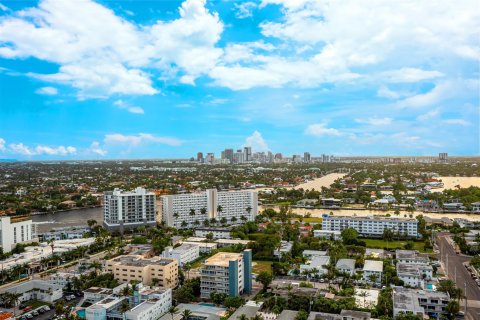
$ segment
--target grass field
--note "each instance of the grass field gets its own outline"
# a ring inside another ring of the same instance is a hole
[[[272,271],[271,267],[272,263],[271,261],[253,261],[253,264],[252,271],[257,274],[263,271],[266,271],[271,273]]]
[[[367,247],[374,248],[402,248],[402,250],[407,242],[407,241],[387,241],[380,239],[366,239],[360,238],[359,240],[365,241]],[[413,250],[417,250],[421,252],[424,252],[424,242],[413,242],[414,246]],[[430,248],[427,252],[431,251],[431,249]]]

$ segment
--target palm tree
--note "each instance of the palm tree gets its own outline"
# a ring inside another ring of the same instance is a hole
[[[127,299],[123,300],[121,305],[119,309],[120,313],[123,314],[129,310],[130,310],[130,306],[127,300],[125,300]]]
[[[250,318],[250,320],[264,320],[263,316],[262,316],[258,314],[256,314],[256,315]]]
[[[249,219],[247,218],[246,217],[242,215],[240,218],[243,222],[245,222]]]
[[[189,212],[190,216],[194,216],[195,214],[195,209],[191,208],[193,209],[190,209],[190,214]]]
[[[200,225],[200,222],[197,218],[194,222],[194,223],[196,226]]]
[[[366,308],[366,298],[370,295],[366,290],[362,290],[358,295],[358,296],[363,298],[363,306],[361,307]]]
[[[200,209],[200,213],[203,215],[205,215],[207,213],[207,209],[204,207]]]
[[[236,217],[232,217],[231,220],[232,223],[234,223],[238,220],[237,219]]]
[[[215,225],[217,222],[216,218],[211,218],[210,220],[210,224]]]
[[[178,313],[179,309],[177,307],[173,306],[171,306],[168,311],[168,314],[169,312],[172,318],[172,320],[174,319],[174,315]]]
[[[51,253],[52,257],[54,253],[54,239],[51,239],[47,241],[48,245],[50,245],[52,251]]]
[[[189,309],[185,309],[182,313],[182,320],[188,320],[189,318],[192,314],[192,313]]]
[[[87,223],[90,229],[94,228],[92,227],[96,225],[97,225],[97,221],[93,219],[89,219],[88,221],[87,219]]]
[[[24,295],[20,293],[9,293],[8,298],[9,303],[12,304],[13,304],[13,314],[15,318],[15,312],[17,304],[20,300],[20,298]]]
[[[218,205],[217,208],[218,213],[224,212],[223,211],[223,207],[220,205]]]
[[[102,266],[102,264],[98,261],[92,261],[89,267],[94,269],[96,275],[98,274],[98,270],[101,270]]]
[[[242,320],[248,320],[248,317],[244,314],[240,315],[241,316],[237,319]]]

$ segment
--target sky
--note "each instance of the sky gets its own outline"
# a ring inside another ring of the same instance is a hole
[[[476,0],[455,1],[382,0],[272,0],[250,1],[164,0],[152,1],[74,0],[10,1],[0,0],[0,158],[27,160],[72,159],[184,158],[195,156],[198,151],[219,153],[225,148],[252,146],[253,151],[280,152],[287,156],[308,151],[313,155],[434,155],[440,152],[466,156],[480,154],[480,14]]]

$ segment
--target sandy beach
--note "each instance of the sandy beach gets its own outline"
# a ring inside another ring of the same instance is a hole
[[[446,189],[455,189],[458,184],[461,188],[467,188],[471,186],[475,186],[480,187],[480,177],[438,177],[438,179],[441,179],[445,187],[441,188],[431,190],[437,192],[441,192]]]
[[[344,177],[347,174],[343,173],[332,173],[319,178],[300,184],[293,188],[298,189],[303,188],[304,190],[309,189],[314,189],[318,191],[320,191],[322,187],[329,187],[336,179]]]

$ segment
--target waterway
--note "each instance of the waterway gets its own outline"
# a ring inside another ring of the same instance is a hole
[[[80,226],[87,226],[87,221],[91,219],[96,220],[98,224],[101,224],[103,219],[103,207],[97,207],[95,208],[89,208],[67,211],[59,212],[51,214],[36,215],[32,216],[32,220],[37,224],[37,232],[40,233],[47,232],[55,228],[69,227]]]

